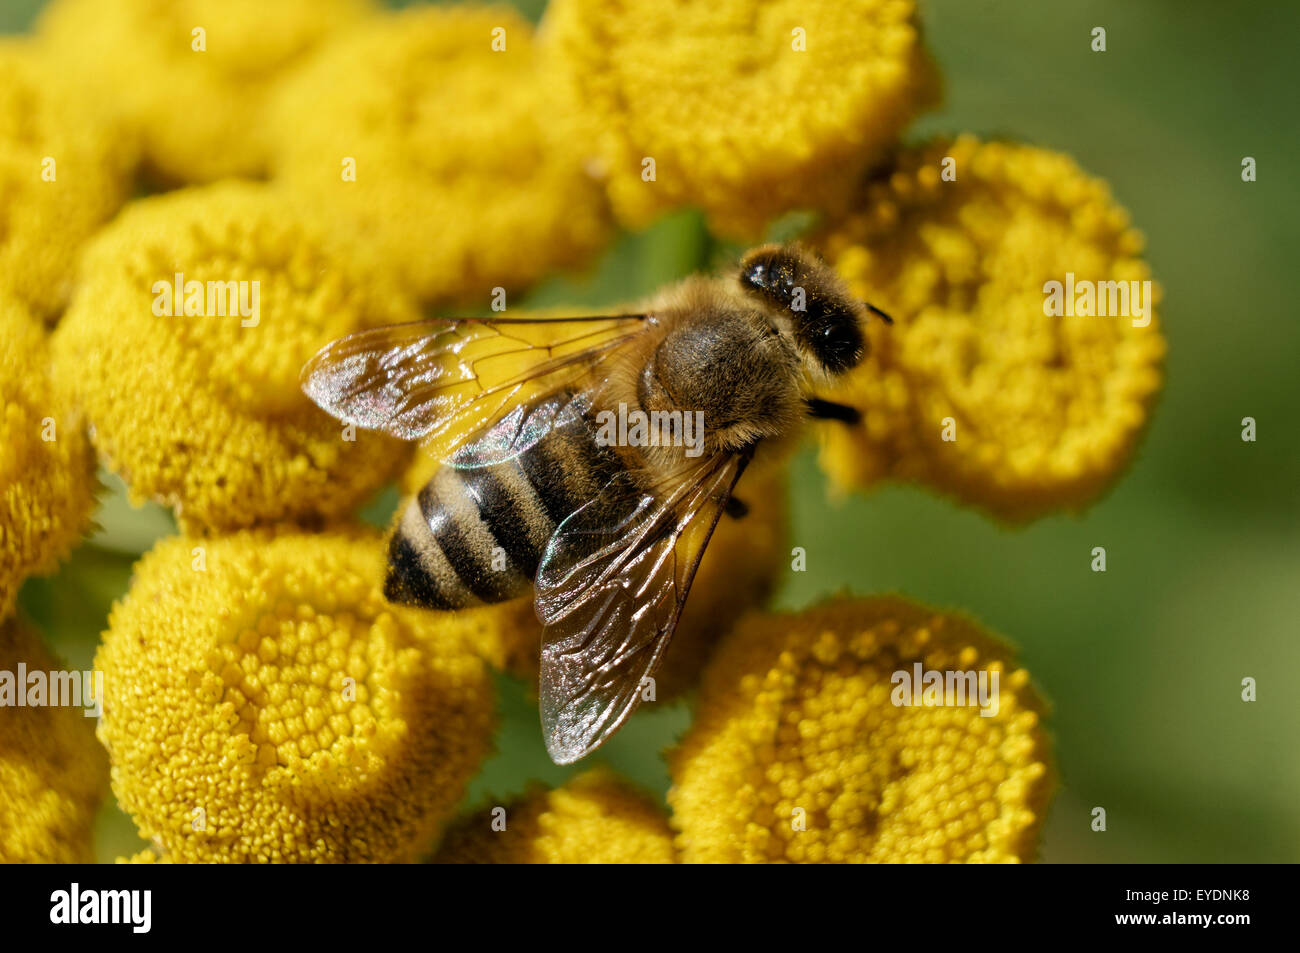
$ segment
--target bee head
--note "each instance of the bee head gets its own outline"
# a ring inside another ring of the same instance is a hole
[[[867,306],[853,297],[831,269],[812,255],[795,246],[768,245],[751,251],[742,259],[739,282],[742,289],[776,311],[787,321],[799,354],[817,370],[830,375],[841,374],[860,364],[868,351],[864,328]]]

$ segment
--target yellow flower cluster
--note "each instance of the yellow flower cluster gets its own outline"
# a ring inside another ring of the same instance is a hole
[[[1040,703],[1024,670],[1011,668],[1008,650],[961,617],[940,614],[895,597],[835,602],[796,616],[755,616],[742,623],[719,648],[704,675],[695,723],[669,759],[674,785],[668,796],[683,862],[1012,862],[1032,859],[1051,785]],[[988,707],[910,704],[925,696],[901,693],[894,672],[913,674],[918,664],[924,672],[976,672],[992,690]]]
[[[1140,255],[1142,241],[1103,183],[1084,174],[1068,157],[1038,148],[961,137],[902,152],[864,188],[851,211],[816,237],[815,244],[857,293],[893,315],[892,328],[873,321],[870,357],[827,396],[862,410],[862,426],[826,428],[822,463],[840,486],[866,486],[883,477],[921,481],[1013,521],[1091,502],[1115,477],[1132,454],[1160,387],[1164,341],[1150,312],[1138,316],[1142,286],[1151,275]],[[1069,302],[1060,316],[1045,313],[1047,282],[1060,282],[1063,290],[1077,283],[1122,283],[1133,315],[1079,315]],[[1159,288],[1149,285],[1152,308],[1159,300]]]
[[[793,208],[835,208],[842,204],[859,174],[886,151],[916,111],[937,101],[938,76],[922,44],[912,0],[723,0],[707,3],[608,3],[601,0],[552,0],[542,30],[546,71],[571,105],[555,127],[563,137],[587,144],[593,167],[607,178],[608,192],[620,220],[636,228],[667,209],[686,204],[704,208],[716,232],[754,238],[773,216]]]
[[[0,41],[0,290],[15,294],[41,319],[53,319],[69,298],[77,248],[125,199],[133,151],[119,129],[83,98],[82,92],[66,81],[57,64],[27,41],[4,39]]]
[[[87,249],[79,292],[55,335],[56,378],[66,384],[85,411],[103,462],[123,477],[136,501],[151,499],[175,507],[182,527],[189,531],[222,530],[283,521],[304,521],[346,514],[385,482],[407,458],[407,446],[383,436],[346,429],[313,405],[299,390],[302,363],[327,342],[359,328],[414,319],[411,305],[380,282],[355,270],[330,236],[309,225],[293,201],[269,186],[228,183],[173,193],[135,203]]]
[[[69,553],[89,524],[96,488],[94,455],[67,403],[56,394],[48,373],[49,357],[45,329],[16,302],[0,292],[0,564],[0,620],[10,613],[20,584],[30,575],[52,571],[58,561]]]
[[[1089,503],[1131,458],[1160,386],[1165,343],[1151,312],[1101,316],[1046,311],[1048,282],[1150,285],[1140,237],[1104,185],[1055,152],[964,136],[901,149],[898,135],[940,92],[912,0],[737,0],[684,4],[552,0],[538,33],[510,7],[442,5],[381,14],[374,0],[52,0],[33,41],[0,42],[0,666],[53,666],[38,637],[11,615],[22,580],[53,568],[87,528],[94,503],[94,450],[140,500],[174,507],[182,531],[140,560],[129,593],[113,608],[97,659],[107,694],[99,729],[117,798],[152,847],[120,861],[411,861],[428,855],[491,744],[495,699],[485,663],[536,681],[540,630],[530,598],[459,613],[426,613],[386,603],[381,541],[347,521],[393,476],[412,494],[432,475],[436,454],[336,423],[301,393],[299,371],[317,348],[354,330],[416,319],[421,305],[468,305],[485,314],[498,286],[513,296],[551,273],[589,263],[621,225],[638,229],[673,208],[702,208],[715,235],[750,238],[795,208],[822,214],[809,244],[896,323],[870,322],[868,360],[821,395],[861,410],[861,424],[823,426],[822,464],[841,488],[912,479],[1012,521]],[[967,620],[892,597],[837,601],[798,615],[742,615],[767,603],[788,558],[785,471],[775,461],[749,470],[737,489],[749,515],[720,519],[655,687],[657,702],[700,688],[695,721],[671,756],[673,814],[603,769],[514,801],[453,823],[434,862],[553,863],[1030,861],[1053,782],[1039,699],[1008,649]],[[107,761],[79,710],[27,709],[0,715],[0,860],[85,860]],[[994,685],[990,707],[899,699],[895,672],[971,672]],[[140,168],[153,183],[200,185],[133,202],[109,225]]]
[[[550,139],[545,131],[557,109],[548,86],[536,74],[531,26],[509,7],[423,7],[372,20],[330,46],[280,89],[267,126],[274,140],[274,172],[278,178],[309,199],[334,226],[364,236],[355,251],[373,271],[395,273],[400,285],[425,301],[472,302],[485,309],[496,287],[519,289],[557,268],[582,264],[612,236],[602,191],[583,170],[578,147]]]
[[[0,863],[87,863],[93,861],[92,828],[95,812],[106,791],[108,767],[104,752],[94,739],[94,723],[79,706],[0,707]],[[17,676],[19,663],[25,664],[27,672],[49,673],[62,670],[32,629],[15,619],[0,623],[0,671]]]
[[[456,805],[489,747],[495,709],[490,679],[441,616],[393,607],[381,596],[382,550],[376,537],[335,533],[303,535],[246,532],[211,541],[176,537],[161,543],[137,565],[131,591],[113,610],[95,666],[104,672],[107,699],[98,734],[111,755],[113,788],[122,806],[170,861],[410,861],[420,857]]]
[[[55,0],[46,9],[39,24],[40,38],[57,60],[60,69],[88,90],[102,93],[102,108],[120,115],[139,140],[149,172],[167,182],[200,183],[235,175],[255,176],[266,171],[267,145],[262,130],[262,110],[275,82],[332,34],[352,27],[377,7],[372,0],[143,0]]]
[[[608,770],[594,769],[576,777],[557,790],[535,789],[506,808],[490,808],[463,819],[450,828],[433,862],[441,864],[666,864],[674,862],[672,836],[664,809]]]

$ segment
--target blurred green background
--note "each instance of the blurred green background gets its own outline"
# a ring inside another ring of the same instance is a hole
[[[1298,124],[1294,38],[1300,34],[1300,5],[1279,1],[1231,6],[1209,0],[1112,0],[1053,5],[1027,0],[922,0],[924,25],[947,84],[945,108],[922,119],[908,137],[957,130],[1010,137],[1072,154],[1090,173],[1106,178],[1149,240],[1149,259],[1164,290],[1163,325],[1170,344],[1167,388],[1137,460],[1115,489],[1081,517],[1051,517],[1014,531],[913,487],[893,487],[834,506],[809,450],[797,460],[793,485],[793,542],[808,551],[808,572],[789,575],[777,602],[795,608],[844,589],[866,594],[897,590],[936,606],[962,609],[1013,641],[1055,711],[1050,720],[1062,782],[1041,845],[1046,862],[1300,861],[1300,692],[1291,680],[1300,676],[1300,445],[1297,441],[1300,345],[1295,299]],[[97,534],[56,577],[25,586],[22,603],[70,663],[87,667],[111,602],[125,591],[133,558],[173,526],[162,509],[130,510],[111,480]],[[708,264],[718,250],[689,212],[617,244],[588,281],[555,281],[535,292],[534,303],[595,305],[633,297]],[[533,778],[557,783],[572,773],[547,761],[536,719],[520,685],[503,680],[500,750],[474,785],[469,800],[507,797]],[[659,752],[690,722],[687,707],[638,714],[600,756],[657,791],[668,786]],[[142,847],[127,819],[110,805],[100,822],[99,854],[105,860]],[[0,0],[0,30],[19,31],[31,25],[40,0]],[[1242,183],[1239,164],[1247,154],[1258,161],[1258,182]],[[1106,546],[1108,572],[1090,572],[1090,549]],[[1089,50],[1094,26],[1107,28],[1108,52]],[[1258,442],[1240,440],[1245,415],[1258,420]],[[1090,830],[1092,807],[1107,809],[1108,831]],[[1258,679],[1258,701],[1239,699],[1245,676]],[[378,518],[394,503],[390,494],[373,507]],[[518,4],[535,18],[544,1]]]

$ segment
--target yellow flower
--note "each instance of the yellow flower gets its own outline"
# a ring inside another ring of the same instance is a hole
[[[102,96],[102,108],[120,113],[139,137],[150,172],[168,182],[209,182],[226,176],[255,176],[265,171],[267,153],[261,126],[262,109],[275,82],[332,34],[352,27],[376,7],[370,0],[144,0],[55,0],[45,11],[39,25],[40,38],[70,77]]]
[[[834,602],[798,615],[752,616],[740,625],[720,647],[704,676],[695,723],[669,759],[674,785],[668,796],[683,862],[999,862],[1031,859],[1050,791],[1046,738],[1040,724],[1041,705],[1024,670],[1011,668],[1008,650],[962,617],[938,613],[895,597]],[[908,707],[893,673],[914,674],[917,664],[926,672],[973,672],[985,679],[987,707]]]
[[[704,208],[717,232],[751,238],[775,215],[793,208],[841,206],[857,176],[888,147],[915,113],[937,101],[938,77],[922,45],[912,0],[722,0],[710,3],[607,3],[602,0],[555,0],[548,7],[542,31],[547,72],[571,106],[556,125],[561,135],[586,144],[594,166],[604,173],[618,218],[639,227],[665,210],[686,203]]]
[[[106,703],[98,734],[111,753],[113,790],[140,830],[174,861],[410,861],[422,854],[458,801],[489,747],[495,701],[484,667],[435,616],[389,606],[381,596],[382,556],[377,537],[333,534],[277,536],[248,532],[206,541],[178,537],[162,542],[137,565],[131,591],[113,610],[96,663],[106,678]]]
[[[334,239],[307,225],[290,200],[268,186],[230,183],[168,194],[132,205],[88,247],[77,297],[54,336],[57,378],[70,386],[93,427],[93,439],[106,464],[122,476],[136,501],[153,499],[175,508],[186,531],[238,528],[278,521],[304,521],[348,513],[386,480],[408,456],[404,444],[379,435],[345,428],[313,405],[299,390],[302,364],[322,345],[357,328],[414,319],[414,310],[375,279],[356,272]],[[179,280],[185,285],[179,302],[171,293]]]
[[[366,237],[360,251],[370,267],[395,271],[402,285],[425,300],[473,302],[486,309],[495,288],[520,289],[556,268],[580,264],[605,244],[611,234],[601,189],[583,172],[577,147],[550,140],[544,131],[556,110],[548,89],[535,74],[531,26],[507,7],[441,7],[414,9],[368,22],[322,52],[279,91],[270,120],[276,175],[309,199],[336,228],[354,230]]]
[[[88,863],[93,861],[92,828],[95,812],[106,790],[107,764],[104,752],[94,737],[94,721],[78,706],[17,706],[14,699],[7,699],[7,707],[0,708],[0,863]],[[49,673],[65,670],[46,649],[38,635],[15,618],[0,624],[0,671],[17,679],[19,663],[25,664],[27,673]]]
[[[702,559],[673,639],[655,679],[655,702],[670,701],[692,688],[715,645],[747,610],[763,605],[776,587],[787,560],[788,489],[784,469],[773,464],[762,468],[756,464],[743,476],[735,495],[749,507],[746,515],[738,519],[725,515],[720,519]],[[501,604],[457,611],[472,649],[493,667],[508,672],[535,687],[539,676],[541,625],[534,610],[533,593]],[[414,494],[432,477],[438,461],[420,453],[402,481],[407,493]],[[404,501],[394,520],[399,520],[406,505]]]
[[[130,864],[134,865],[147,864],[166,864],[170,862],[164,857],[159,856],[153,849],[147,848],[127,857],[119,857],[115,859],[115,864]]]
[[[96,488],[94,454],[65,401],[57,396],[48,376],[48,348],[44,328],[13,300],[0,293],[0,427],[0,620],[11,611],[19,586],[27,576],[49,572],[70,552],[90,522]]]
[[[849,214],[813,241],[856,291],[894,316],[894,327],[872,322],[869,359],[827,396],[863,410],[863,426],[824,428],[823,464],[839,486],[865,486],[883,477],[922,481],[1010,520],[1027,519],[1058,507],[1081,508],[1106,488],[1132,455],[1160,386],[1164,341],[1152,316],[1048,316],[1047,282],[1139,282],[1150,281],[1149,266],[1139,257],[1143,242],[1102,182],[1087,176],[1066,156],[1027,146],[981,142],[965,136],[901,153],[892,169],[871,181]],[[1153,306],[1160,289],[1149,284]]]
[[[674,862],[672,839],[664,809],[607,769],[593,769],[570,780],[565,786],[547,791],[538,787],[504,809],[505,830],[499,830],[500,808],[490,808],[456,822],[447,834],[433,862],[443,864],[665,864]]]
[[[53,319],[68,300],[78,246],[125,201],[132,151],[118,129],[87,103],[50,59],[41,55],[32,43],[10,39],[0,40],[0,287],[16,295],[43,319]]]

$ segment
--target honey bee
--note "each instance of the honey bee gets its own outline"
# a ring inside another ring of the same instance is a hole
[[[724,511],[739,519],[746,509],[732,494],[757,450],[793,439],[809,417],[855,421],[856,410],[811,396],[816,386],[856,367],[865,355],[868,311],[889,322],[883,312],[854,298],[828,266],[797,246],[766,245],[744,255],[738,273],[728,278],[692,278],[662,293],[635,313],[571,319],[440,319],[363,331],[328,344],[303,367],[302,388],[314,402],[341,421],[404,439],[439,442],[441,466],[405,509],[389,540],[386,597],[395,603],[442,611],[504,601],[534,588],[535,609],[543,627],[538,694],[547,752],[558,765],[576,762],[607,740],[635,710],[669,643],[708,540]]]

